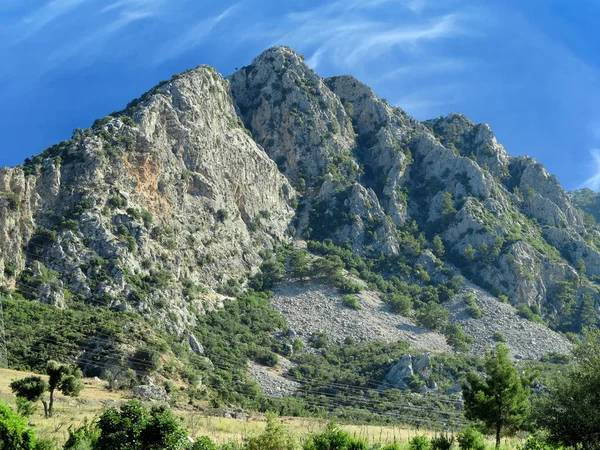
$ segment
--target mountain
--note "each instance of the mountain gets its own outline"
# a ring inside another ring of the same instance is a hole
[[[581,210],[592,204],[564,191],[557,179],[532,157],[510,157],[487,124],[475,124],[459,113],[421,123],[379,97],[367,86],[349,75],[322,79],[291,48],[275,46],[226,79],[206,65],[172,77],[120,110],[16,167],[0,169],[0,284],[24,309],[41,302],[48,314],[61,314],[66,325],[70,314],[86,311],[88,321],[101,312],[122,325],[101,331],[78,329],[78,357],[89,366],[112,367],[100,350],[113,346],[115,328],[137,326],[138,335],[121,335],[120,352],[130,356],[149,337],[173,344],[168,351],[177,361],[182,343],[198,355],[214,336],[217,319],[205,319],[223,308],[251,308],[231,313],[234,322],[253,326],[243,314],[264,315],[250,299],[231,307],[247,288],[275,290],[270,304],[289,321],[285,326],[270,318],[269,349],[289,356],[296,341],[310,344],[319,331],[328,330],[340,346],[349,338],[372,342],[406,340],[422,351],[482,353],[497,340],[507,340],[517,358],[538,359],[549,353],[568,353],[570,342],[557,332],[580,332],[583,326],[596,325],[600,274],[600,233]],[[345,305],[353,296],[362,310],[354,315]],[[35,365],[35,355],[28,360],[14,359],[20,365]],[[288,337],[277,338],[273,332],[287,329]],[[8,324],[9,336],[24,338]],[[337,315],[345,320],[336,328]],[[254,346],[245,355],[257,355]]]

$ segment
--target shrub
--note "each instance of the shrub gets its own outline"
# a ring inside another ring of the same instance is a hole
[[[495,332],[493,336],[493,340],[496,342],[504,343],[507,341],[505,336],[500,332]]]
[[[469,335],[465,334],[463,330],[459,325],[455,324],[450,324],[446,326],[444,332],[446,339],[447,343],[454,348],[455,351],[460,352],[467,352],[470,348],[473,342],[473,338]]]
[[[435,331],[443,329],[448,320],[449,312],[436,303],[427,303],[418,309],[416,316],[417,321],[420,325],[431,329]]]
[[[110,206],[114,209],[124,208],[127,204],[127,203],[126,199],[120,196],[116,195],[111,197],[110,198],[108,202]]]
[[[328,337],[326,333],[325,333],[318,332],[313,334],[310,341],[311,345],[315,348],[319,349],[327,347],[329,343]]]
[[[347,307],[352,309],[359,310],[361,309],[361,306],[356,296],[352,295],[345,295],[342,297],[342,301],[343,305]]]
[[[145,347],[137,349],[131,359],[130,363],[132,368],[139,372],[144,373],[150,373],[156,371],[160,366],[160,355],[155,350]]]
[[[476,302],[475,296],[473,294],[469,294],[465,296],[465,302],[467,305],[466,311],[472,318],[477,319],[483,317],[483,314],[478,306]]]
[[[267,423],[265,431],[261,435],[247,439],[246,450],[295,450],[298,446],[298,445],[285,426],[277,422],[274,414],[267,414]]]
[[[191,448],[191,450],[219,450],[219,446],[213,442],[210,438],[206,436],[202,436],[202,437],[196,439],[196,441]]]
[[[0,448],[14,450],[35,450],[36,444],[33,431],[26,428],[26,424],[25,420],[14,413],[8,405],[0,402]]]
[[[416,436],[412,438],[409,442],[409,447],[408,445],[409,450],[429,450],[433,447],[431,447],[431,443],[428,437],[423,435],[424,436]]]
[[[393,311],[401,314],[407,317],[411,312],[413,306],[413,302],[409,296],[401,294],[392,294],[387,297],[387,302],[390,306]]]
[[[454,437],[452,436],[449,437],[447,434],[443,435],[439,434],[441,435],[431,438],[431,450],[449,450],[453,447],[454,441]]]
[[[320,434],[311,436],[311,438],[303,445],[303,450],[367,450],[367,444],[362,440],[353,438],[346,432],[331,422],[327,427],[325,431]]]
[[[484,435],[474,427],[470,426],[457,435],[457,439],[459,446],[460,450],[485,450],[486,447]]]

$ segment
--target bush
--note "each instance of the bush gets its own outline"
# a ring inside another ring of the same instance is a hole
[[[495,332],[493,336],[493,339],[495,342],[506,343],[507,341],[506,337],[500,332]]]
[[[277,422],[274,414],[267,414],[267,423],[265,431],[259,436],[248,438],[246,445],[246,450],[295,450],[298,446],[298,445],[285,426]]]
[[[206,436],[202,436],[202,437],[196,439],[196,441],[191,448],[191,450],[219,450],[219,446],[213,442],[210,438]]]
[[[436,331],[443,329],[448,320],[449,312],[436,303],[427,303],[418,309],[416,316],[417,322],[420,325]]]
[[[361,306],[356,296],[352,295],[345,295],[342,297],[342,301],[343,305],[349,308],[356,310],[360,310]]]
[[[470,426],[457,435],[457,439],[459,446],[460,450],[485,450],[486,447],[484,435],[474,427]]]
[[[409,450],[429,450],[433,447],[431,447],[431,443],[428,437],[423,435],[424,436],[416,436],[412,438],[409,442],[409,447],[408,445]]]
[[[465,296],[465,302],[467,305],[466,311],[472,318],[477,319],[483,317],[483,314],[478,306],[476,302],[475,296],[473,294],[469,294]]]
[[[330,423],[324,432],[320,434],[311,436],[311,437],[304,445],[302,450],[367,450],[367,445],[363,440],[352,438],[349,433],[342,430],[334,424]]]
[[[393,312],[399,313],[405,316],[410,315],[413,305],[411,298],[406,295],[400,294],[392,294],[387,297],[387,302],[390,306]]]
[[[454,348],[455,351],[460,352],[466,352],[470,349],[473,342],[473,338],[469,335],[465,334],[463,330],[459,325],[455,324],[450,324],[446,326],[444,332],[447,343]]]
[[[36,450],[36,444],[35,437],[32,430],[26,428],[26,424],[25,420],[14,413],[8,405],[0,402],[0,449],[15,450]]]
[[[315,348],[320,349],[325,348],[329,345],[329,341],[328,337],[326,333],[316,332],[318,333],[314,333],[310,340],[311,345]]]
[[[160,366],[160,355],[155,350],[145,347],[144,348],[140,348],[136,351],[131,359],[130,363],[132,368],[139,372],[144,373],[150,373],[156,371]]]
[[[452,436],[449,437],[447,434],[443,435],[439,434],[441,435],[431,438],[431,450],[449,450],[453,447],[454,441],[454,437]]]
[[[117,195],[110,197],[109,201],[108,202],[110,206],[114,209],[124,208],[127,204],[127,203],[126,199]]]

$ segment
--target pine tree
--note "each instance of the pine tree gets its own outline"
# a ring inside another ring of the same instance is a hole
[[[528,415],[530,405],[529,398],[530,394],[528,385],[534,380],[519,376],[516,368],[509,359],[509,348],[501,344],[497,344],[496,351],[487,355],[485,363],[485,373],[482,379],[477,373],[470,373],[467,378],[467,384],[463,385],[463,396],[465,404],[465,414],[468,419],[474,421],[480,421],[490,430],[495,431],[496,439],[496,447],[498,447],[503,432],[517,430],[522,427]]]
[[[442,239],[437,235],[433,237],[432,244],[432,250],[435,256],[436,256],[441,259],[445,256],[445,248]]]

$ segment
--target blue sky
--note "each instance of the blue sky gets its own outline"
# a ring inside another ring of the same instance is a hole
[[[421,120],[460,111],[476,122],[487,122],[511,155],[534,155],[569,189],[587,186],[600,190],[600,7],[598,0],[277,0],[248,0],[220,2],[197,0],[0,0],[0,135],[0,165],[13,165],[55,143],[70,137],[73,128],[90,126],[94,119],[121,108],[164,78],[206,62],[225,75],[248,63],[265,48],[285,43],[304,55],[321,76],[351,73],[374,88],[377,94]]]

